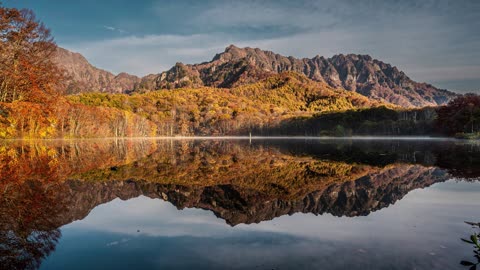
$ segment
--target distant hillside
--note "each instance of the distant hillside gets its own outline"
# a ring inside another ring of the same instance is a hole
[[[98,92],[119,93],[123,93],[134,88],[135,84],[139,82],[141,78],[125,73],[121,73],[115,76],[115,75],[107,71],[95,67],[88,62],[81,54],[72,52],[59,47],[54,59],[58,66],[62,68],[66,71],[67,79],[67,93],[71,94],[83,92]]]
[[[157,124],[157,135],[163,135],[244,135],[250,132],[254,134],[262,134],[271,128],[277,126],[280,121],[294,117],[309,117],[317,113],[336,112],[357,109],[392,105],[369,99],[357,93],[333,88],[326,83],[312,81],[304,75],[293,72],[283,72],[269,77],[256,83],[234,87],[230,89],[206,87],[177,89],[173,91],[151,91],[143,94],[121,95],[86,93],[69,97],[70,102],[93,106],[111,107],[137,114]]]
[[[268,51],[250,48],[239,48],[231,45],[222,53],[216,55],[211,62],[189,65],[178,63],[168,71],[155,75],[144,77],[138,87],[140,89],[153,89],[208,86],[229,88],[244,84],[256,82],[274,74],[286,71],[292,71],[304,74],[309,78],[316,81],[324,82],[333,87],[357,92],[367,97],[392,103],[405,107],[435,106],[445,104],[456,96],[454,93],[436,88],[429,84],[415,82],[397,68],[366,55],[357,55],[353,54],[343,55],[336,55],[331,58],[320,57],[297,59],[293,57],[287,57]]]

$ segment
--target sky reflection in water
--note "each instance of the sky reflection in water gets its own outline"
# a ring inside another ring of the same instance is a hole
[[[70,269],[100,268],[104,267],[121,269],[138,268],[229,269],[302,269],[358,269],[367,267],[373,269],[458,269],[460,259],[468,258],[471,249],[459,240],[470,231],[463,221],[468,218],[472,220],[479,217],[479,205],[480,184],[451,181],[440,183],[427,189],[413,191],[394,205],[364,217],[335,217],[329,214],[320,216],[298,213],[291,216],[284,216],[257,224],[230,226],[209,211],[198,209],[177,210],[172,204],[158,199],[151,199],[143,196],[126,201],[118,199],[94,209],[87,218],[62,227],[63,238],[57,247],[58,251],[44,262],[42,269],[59,269],[65,266]],[[80,244],[92,241],[91,245]]]
[[[335,217],[329,214],[320,216],[298,213],[291,216],[284,216],[258,224],[230,226],[209,211],[198,209],[186,209],[179,211],[171,204],[158,199],[151,199],[143,196],[125,201],[118,199],[94,209],[87,218],[62,227],[62,237],[55,252],[42,264],[42,269],[90,269],[94,268],[127,269],[175,268],[222,269],[284,269],[295,268],[316,269],[358,269],[362,268],[381,269],[458,269],[460,259],[467,258],[472,250],[459,240],[470,232],[462,220],[479,218],[479,202],[480,184],[451,181],[440,183],[426,189],[413,191],[394,205],[363,217]]]

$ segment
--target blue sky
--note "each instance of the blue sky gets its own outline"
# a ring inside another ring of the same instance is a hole
[[[3,5],[34,9],[39,18],[51,28],[58,44],[68,49],[82,53],[93,65],[116,73],[124,71],[138,75],[162,72],[177,62],[192,63],[207,61],[231,43],[242,47],[257,47],[296,57],[330,56],[340,53],[353,53],[368,54],[398,67],[415,80],[428,82],[440,87],[460,91],[480,91],[480,1],[434,0],[412,1],[367,0],[363,1],[344,0],[264,1],[248,0],[240,1],[188,0],[184,1],[156,0],[141,1],[107,0],[60,1],[56,0],[6,0]]]

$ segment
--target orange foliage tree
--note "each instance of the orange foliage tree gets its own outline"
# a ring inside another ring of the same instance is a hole
[[[56,45],[50,34],[50,30],[37,20],[34,14],[31,10],[0,7],[0,102],[12,102],[16,100],[38,102],[47,102],[54,99],[61,87],[62,77],[62,73],[58,68],[53,61],[53,56],[56,50]]]

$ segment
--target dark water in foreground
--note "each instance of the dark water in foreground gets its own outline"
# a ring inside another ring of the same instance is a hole
[[[473,245],[462,242],[460,238],[468,238],[476,230],[463,221],[480,222],[480,144],[453,140],[336,140],[298,139],[214,140],[161,140],[85,140],[34,142],[13,141],[0,143],[0,269],[420,269],[470,269],[460,264],[463,259],[476,263]]]

